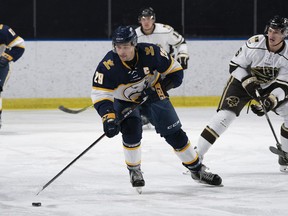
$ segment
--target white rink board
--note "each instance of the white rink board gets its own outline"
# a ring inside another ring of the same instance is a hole
[[[11,75],[3,94],[4,98],[59,98],[90,97],[92,77],[99,62],[110,49],[111,51],[112,46],[110,41],[26,41],[26,50],[22,58],[17,61],[13,66]],[[220,96],[223,88],[229,76],[228,67],[229,61],[239,48],[245,41],[243,40],[221,40],[201,41],[187,41],[190,55],[189,68],[185,72],[184,84],[176,90],[171,90],[170,96]]]

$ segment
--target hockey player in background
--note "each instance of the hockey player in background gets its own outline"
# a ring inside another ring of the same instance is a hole
[[[188,68],[188,64],[189,56],[187,45],[185,40],[182,35],[181,35],[170,26],[165,24],[155,23],[156,19],[156,15],[152,7],[141,8],[138,18],[138,21],[140,25],[136,30],[138,38],[138,43],[152,43],[157,45],[161,47],[174,58],[179,62],[184,70]],[[148,124],[149,120],[143,112],[142,114],[142,121],[143,125]]]
[[[6,25],[0,24],[0,55],[1,53],[0,60],[0,127],[1,129],[1,125],[2,103],[2,99],[1,94],[3,90],[4,86],[7,81],[9,77],[10,69],[10,62],[14,62],[16,61],[23,55],[25,47],[24,46],[24,40],[14,32],[11,28]]]
[[[126,118],[118,124],[118,121],[124,117],[122,112],[145,99],[147,100],[141,105],[148,115],[157,133],[166,140],[167,143],[172,146],[183,165],[190,170],[192,178],[199,182],[212,185],[220,185],[222,181],[218,175],[205,171],[205,166],[200,162],[197,154],[190,143],[186,134],[181,128],[181,123],[167,95],[167,91],[182,84],[183,70],[179,63],[176,61],[161,48],[157,45],[144,43],[137,44],[137,36],[135,30],[130,26],[119,26],[113,34],[112,38],[113,50],[107,53],[103,59],[98,65],[93,78],[93,88],[91,94],[92,101],[96,110],[102,118],[104,131],[107,137],[115,137],[121,130],[125,161],[130,175],[130,180],[133,187],[143,187],[145,183],[140,167],[141,163],[141,150],[142,128],[140,112],[138,107]]]
[[[181,35],[170,26],[165,24],[155,23],[156,19],[156,15],[152,7],[148,7],[140,10],[138,18],[138,22],[142,25],[135,29],[138,37],[138,43],[152,43],[157,45],[161,47],[168,53],[172,55],[181,65],[184,70],[188,68],[188,64],[189,56],[187,45],[185,40],[182,35]]]
[[[259,102],[263,102],[266,112],[273,111],[284,119],[281,128],[281,147],[283,151],[288,152],[288,105],[287,101],[288,95],[288,48],[285,39],[288,35],[288,19],[277,16],[274,16],[267,24],[263,35],[256,35],[250,38],[236,53],[230,62],[230,71],[231,75],[224,90],[216,114],[211,118],[210,122],[202,132],[197,145],[197,151],[201,159],[204,155],[215,142],[218,137],[227,129],[240,113],[244,106],[252,99],[254,99]],[[285,158],[279,156],[279,160],[280,170],[284,172],[288,172],[288,158],[286,154]],[[261,105],[257,103],[251,106],[251,110],[260,117],[265,114]]]

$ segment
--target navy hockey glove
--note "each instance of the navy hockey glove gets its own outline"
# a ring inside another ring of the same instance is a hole
[[[184,70],[188,68],[188,65],[189,55],[185,53],[181,53],[177,55],[177,60],[181,65]]]
[[[244,89],[245,89],[247,93],[251,98],[255,99],[257,98],[256,91],[257,90],[261,88],[257,78],[253,76],[250,75],[245,77],[242,80],[242,85]]]
[[[168,94],[166,90],[167,89],[163,86],[163,82],[157,82],[154,87],[151,87],[142,91],[141,96],[136,100],[139,102],[143,100],[144,100],[144,98],[148,97],[146,101],[153,102],[160,100],[162,100],[170,96]]]
[[[0,57],[0,67],[3,68],[7,66],[9,62],[14,58],[8,54],[4,52],[3,52],[1,56]]]
[[[270,95],[261,99],[258,99],[262,101],[263,105],[265,108],[266,112],[268,112],[277,106],[278,102],[278,98],[271,94]],[[251,107],[252,112],[259,116],[263,116],[265,114],[262,106],[259,104],[256,105],[252,104]]]
[[[107,137],[111,138],[118,134],[120,130],[120,127],[116,119],[116,116],[114,112],[110,111],[107,111],[109,112],[102,117],[103,127],[104,132]]]

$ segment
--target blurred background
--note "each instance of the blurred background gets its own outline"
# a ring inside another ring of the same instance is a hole
[[[171,25],[188,39],[199,38],[246,38],[254,34],[263,32],[265,24],[270,18],[276,14],[287,17],[288,7],[288,0],[184,0],[88,0],[25,0],[0,0],[1,9],[0,18],[0,22],[12,27],[17,33],[26,39],[75,39],[79,40],[88,39],[109,39],[114,28],[121,24],[138,25],[137,19],[140,8],[144,6],[149,6],[153,7],[156,13],[156,21],[162,23]]]

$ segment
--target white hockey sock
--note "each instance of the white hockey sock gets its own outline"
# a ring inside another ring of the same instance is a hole
[[[178,157],[182,162],[183,163],[187,165],[188,164],[193,164],[198,158],[197,152],[195,150],[191,144],[189,140],[186,145],[181,149],[174,149],[176,154]]]
[[[128,166],[136,166],[141,164],[141,142],[134,144],[127,144],[123,142],[123,147],[124,151],[125,161]]]
[[[226,130],[235,119],[236,118],[236,114],[230,111],[225,110],[221,110],[215,114],[210,121],[210,122],[203,131],[198,141],[197,148],[196,146],[197,151],[200,156],[201,157],[205,156],[204,155],[214,143],[218,137],[226,131]]]

